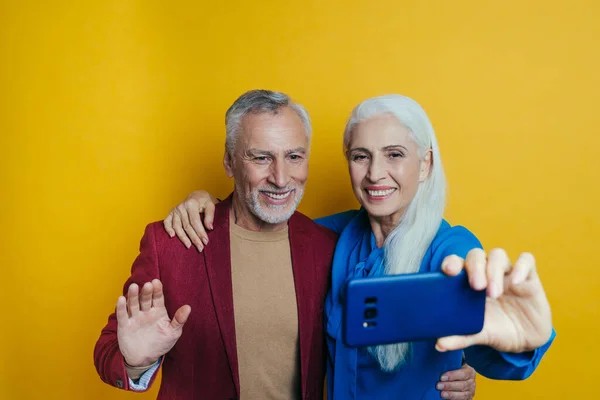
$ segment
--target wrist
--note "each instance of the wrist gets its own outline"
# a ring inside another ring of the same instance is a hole
[[[149,370],[150,370],[157,361],[154,362],[145,366],[134,366],[128,365],[126,361],[125,363],[125,367],[127,375],[133,382],[137,384],[137,383],[142,376]]]
[[[136,370],[144,370],[148,369],[154,365],[158,360],[159,359],[154,359],[154,360],[146,358],[147,359],[143,359],[138,362],[134,361],[135,362],[131,362],[126,359],[124,359],[125,367],[129,369]]]

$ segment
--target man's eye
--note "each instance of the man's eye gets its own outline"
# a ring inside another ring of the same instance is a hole
[[[353,155],[352,158],[353,161],[362,161],[367,159],[367,156],[362,154],[355,154],[357,155]]]
[[[291,160],[296,161],[301,160],[302,158],[302,156],[294,154],[293,154],[289,156]]]
[[[252,160],[253,162],[260,165],[265,165],[269,164],[270,160],[270,157],[268,156],[256,156],[252,158]]]

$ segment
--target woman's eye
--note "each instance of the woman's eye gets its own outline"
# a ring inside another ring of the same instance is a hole
[[[405,157],[404,153],[398,152],[392,152],[394,153],[390,153],[389,156],[391,158],[403,158]]]

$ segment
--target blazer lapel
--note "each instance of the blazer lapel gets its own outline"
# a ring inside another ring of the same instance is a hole
[[[209,279],[209,282],[218,322],[235,385],[238,398],[240,391],[235,329],[234,310],[232,287],[229,225],[229,213],[231,202],[231,195],[215,207],[214,230],[208,232],[209,242],[203,252]]]
[[[303,228],[301,223],[294,213],[289,222],[289,227],[290,247],[297,302],[299,334],[301,379],[302,383],[302,398],[305,398],[307,393],[307,380],[310,362],[310,355],[312,343],[312,319],[314,312],[312,306],[313,302],[311,290],[311,283],[314,279],[313,274],[313,252],[310,246],[310,238]]]

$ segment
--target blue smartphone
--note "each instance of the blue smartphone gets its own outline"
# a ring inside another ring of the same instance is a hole
[[[476,291],[470,287],[466,272],[462,271],[458,276],[450,277],[441,272],[408,274],[356,279],[350,280],[347,285],[344,306],[343,329],[346,344],[351,347],[358,347],[394,343],[427,340],[453,335],[468,335],[480,332],[483,328],[486,298],[486,290]]]

